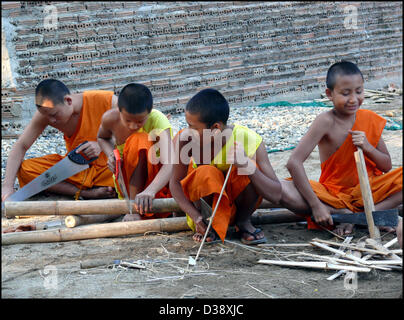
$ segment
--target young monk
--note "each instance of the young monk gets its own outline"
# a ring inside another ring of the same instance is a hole
[[[171,213],[147,213],[152,207],[152,199],[157,198],[164,198],[171,197],[168,187],[169,178],[171,174],[172,166],[171,158],[173,153],[171,124],[165,115],[160,111],[153,109],[153,101],[151,91],[143,84],[132,83],[125,86],[120,93],[118,99],[118,109],[111,109],[103,115],[101,125],[98,132],[98,141],[102,149],[108,156],[108,168],[115,173],[115,157],[113,152],[114,148],[118,149],[124,164],[123,170],[126,186],[130,199],[134,199],[134,205],[137,212],[132,215],[125,215],[124,221],[170,216]],[[159,163],[150,160],[154,151],[160,159]],[[123,200],[123,194],[119,191],[118,182],[115,181],[119,198]]]
[[[266,241],[262,230],[253,226],[250,219],[251,215],[264,197],[274,203],[279,202],[281,195],[281,185],[276,176],[269,161],[265,146],[260,136],[251,130],[243,126],[235,124],[227,124],[229,113],[229,105],[221,93],[213,89],[206,89],[201,91],[189,100],[186,106],[185,115],[189,128],[180,131],[174,139],[175,151],[175,162],[172,176],[170,180],[170,191],[182,210],[187,213],[189,218],[188,223],[195,232],[192,238],[196,241],[201,242],[207,229],[207,223],[203,220],[200,210],[200,199],[204,198],[211,206],[213,211],[218,200],[230,163],[234,164],[224,192],[212,223],[212,229],[206,238],[207,242],[218,240],[218,236],[223,242],[229,225],[235,224],[239,231],[242,243],[253,244],[261,243]]]
[[[328,71],[326,81],[327,85],[326,96],[333,102],[334,108],[321,114],[314,121],[292,154],[286,165],[294,181],[282,181],[282,204],[296,213],[309,214],[314,216],[314,223],[308,218],[308,228],[317,228],[317,224],[331,227],[333,223],[330,213],[339,212],[364,212],[364,207],[356,165],[354,158],[354,152],[360,147],[363,151],[376,210],[390,209],[395,208],[402,203],[402,167],[391,171],[392,166],[390,156],[382,137],[382,133],[386,120],[370,110],[359,109],[364,99],[364,80],[362,74],[356,65],[350,62],[342,61],[331,66]],[[321,164],[321,175],[318,183],[308,179],[303,166],[304,162],[316,146],[318,146]],[[335,229],[339,235],[352,233],[353,228],[352,224],[341,224]]]
[[[112,108],[116,108],[117,98],[112,91],[91,90],[80,93],[71,94],[68,88],[60,81],[52,79],[47,79],[39,83],[35,91],[35,103],[37,109],[32,119],[14,145],[9,154],[6,169],[5,179],[2,188],[2,202],[14,192],[14,183],[17,175],[20,187],[26,185],[65,157],[57,154],[51,154],[23,161],[26,152],[37,139],[48,125],[60,130],[64,135],[67,152],[71,151],[84,141],[88,141],[76,151],[90,158],[98,156],[98,159],[91,163],[89,168],[47,189],[47,191],[59,194],[73,196],[77,199],[79,196],[85,199],[108,198],[116,197],[112,175],[107,166],[107,157],[102,153],[97,141],[97,134],[103,113]]]

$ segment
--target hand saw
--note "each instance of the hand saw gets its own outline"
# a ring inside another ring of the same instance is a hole
[[[49,169],[7,198],[5,201],[22,201],[68,178],[88,168],[90,163],[99,157],[95,157],[90,159],[75,151],[81,146],[87,142],[87,140],[68,153],[66,157],[57,163]],[[4,207],[4,203],[2,203],[2,208]]]
[[[118,149],[114,149],[114,154],[116,162],[116,165],[115,176],[117,179],[121,192],[122,192],[127,204],[129,211],[130,214],[132,214],[132,209],[131,200],[129,199],[129,195],[127,191],[122,170],[122,161],[119,150]]]

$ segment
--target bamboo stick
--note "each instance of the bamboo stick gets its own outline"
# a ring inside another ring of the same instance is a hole
[[[316,246],[331,252],[340,254],[342,256],[347,258],[358,262],[364,265],[368,265],[369,263],[368,261],[364,260],[353,255],[348,253],[346,253],[340,250],[332,248],[324,244],[314,241],[310,242],[310,243]]]
[[[148,220],[121,222],[83,226],[75,228],[61,228],[52,230],[36,231],[12,233],[2,234],[2,245],[6,245],[20,243],[30,243],[53,242],[90,239],[108,237],[115,237],[129,235],[142,234],[149,231],[158,232],[177,232],[186,230],[190,230],[185,217],[180,217],[178,218],[152,219]]]
[[[400,257],[393,253],[388,249],[384,246],[373,239],[366,239],[366,243],[376,249],[379,250],[383,251],[385,255],[389,255],[389,258],[392,259],[398,260],[402,260]]]
[[[355,246],[357,245],[346,244],[345,247],[353,250],[367,252],[374,254],[387,255],[391,254],[390,253],[387,249],[383,250],[376,250],[363,247]],[[336,242],[325,240],[315,238],[313,240],[318,242],[328,244],[334,246],[340,246],[341,244]]]
[[[262,259],[257,262],[259,263],[266,264],[283,266],[300,267],[320,269],[330,270],[328,269],[337,270],[344,270],[362,272],[370,272],[371,270],[370,268],[344,265],[339,265],[326,262],[311,262],[291,261],[269,260],[264,260]]]
[[[362,149],[358,147],[356,152],[354,152],[354,156],[357,168],[358,176],[360,184],[360,188],[363,200],[366,217],[369,233],[371,238],[380,241],[380,232],[377,226],[375,226],[372,213],[375,209],[372,192],[370,187],[368,175],[365,162],[364,155]]]
[[[52,242],[89,239],[105,237],[110,237],[137,234],[141,234],[148,231],[175,232],[189,230],[186,221],[186,217],[179,217],[175,218],[157,219],[123,222],[114,222],[105,224],[82,226],[74,228],[56,229],[56,228],[44,231],[42,234],[41,231],[31,231],[6,234],[2,234],[2,244],[30,243],[41,242]],[[286,221],[282,221],[282,214],[274,214],[273,218],[271,212],[264,218],[262,214],[257,221],[254,213],[251,218],[252,224],[265,223],[275,223],[290,222],[290,214],[286,213]],[[169,230],[165,230],[166,223],[170,226]],[[163,230],[159,225],[162,224]]]
[[[4,212],[6,217],[25,216],[62,215],[88,215],[111,214],[120,215],[129,213],[129,209],[125,201],[117,199],[110,199],[106,200],[102,200],[58,201],[4,201]],[[161,199],[153,199],[151,213],[168,212],[182,212],[174,198],[165,198]],[[265,200],[261,204],[259,208],[263,209],[268,208],[273,208],[277,206]]]

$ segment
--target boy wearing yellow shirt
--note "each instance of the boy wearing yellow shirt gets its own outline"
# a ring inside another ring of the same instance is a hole
[[[98,142],[104,152],[108,157],[108,168],[115,173],[115,157],[113,151],[115,147],[119,150],[123,163],[124,178],[130,199],[134,199],[134,205],[137,213],[125,216],[124,221],[167,216],[171,213],[157,214],[147,213],[151,208],[153,198],[171,197],[168,188],[168,184],[172,168],[171,156],[173,151],[172,142],[172,130],[170,122],[163,113],[153,108],[153,101],[151,91],[143,84],[132,83],[125,86],[121,91],[118,98],[118,109],[110,110],[104,113],[98,133]],[[160,157],[158,163],[150,157],[156,148],[156,139],[160,147],[155,155]],[[118,193],[117,182],[114,182]]]
[[[253,226],[250,217],[263,198],[273,203],[279,203],[281,196],[281,186],[269,161],[265,146],[260,136],[246,127],[235,124],[227,124],[229,113],[229,105],[221,93],[214,89],[204,89],[197,94],[186,104],[185,117],[189,127],[179,132],[174,139],[175,151],[175,161],[172,175],[170,179],[170,191],[182,210],[187,213],[189,226],[195,231],[193,240],[201,242],[207,228],[200,211],[200,199],[202,198],[215,209],[229,166],[234,163],[226,187],[212,223],[213,230],[207,235],[206,242],[217,240],[217,235],[223,242],[229,225],[235,225],[238,230],[242,242],[248,244],[258,244],[266,241],[263,231]]]

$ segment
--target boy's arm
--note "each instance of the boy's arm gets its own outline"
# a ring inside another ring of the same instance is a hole
[[[352,141],[355,146],[362,148],[364,154],[376,164],[377,168],[383,172],[387,172],[391,170],[392,166],[390,155],[382,137],[380,139],[376,148],[371,145],[367,140],[365,132],[359,131],[350,131],[349,132],[352,136]]]
[[[303,165],[304,162],[325,135],[327,131],[332,125],[332,120],[325,114],[320,114],[314,121],[307,132],[300,141],[289,159],[286,166],[290,173],[297,189],[310,206],[316,222],[323,225],[332,225],[333,222],[329,211],[316,195],[311,186]]]
[[[251,181],[258,193],[271,202],[275,204],[279,203],[281,196],[282,188],[280,183],[270,163],[263,141],[259,146],[255,154],[257,166],[255,164],[251,159],[247,158],[247,167],[253,168],[248,175]],[[241,145],[236,142],[235,148],[240,148],[240,151],[235,150],[236,153],[244,151]],[[235,165],[239,166],[234,160]],[[228,160],[232,159],[231,155]],[[246,157],[245,152],[244,155]]]
[[[147,212],[152,208],[152,202],[157,192],[167,185],[170,179],[172,173],[173,161],[173,146],[170,134],[170,130],[169,128],[161,132],[159,136],[160,162],[163,164],[156,176],[147,188],[142,192],[136,195],[135,199],[135,203],[138,207],[140,213]],[[150,149],[154,152],[154,148]]]
[[[44,117],[37,111],[34,115],[32,119],[16,142],[13,146],[8,156],[6,168],[5,177],[2,187],[2,201],[3,201],[14,192],[14,185],[17,174],[23,160],[27,151],[37,139],[44,130],[48,124],[48,120]]]
[[[97,141],[101,149],[108,158],[108,167],[114,174],[115,170],[115,157],[113,153],[114,147],[112,128],[114,123],[110,121],[110,115],[109,110],[103,114],[100,127],[97,136]]]
[[[173,165],[172,173],[169,184],[170,191],[174,199],[175,199],[182,211],[186,212],[195,223],[196,231],[201,234],[205,233],[207,227],[203,221],[201,213],[185,195],[182,188],[180,181],[186,177],[188,169],[188,165],[181,162],[180,156],[182,148],[189,141],[180,141],[176,144],[174,140],[174,145],[177,146],[178,144],[178,148],[179,149],[175,148],[175,159],[180,161],[178,163],[176,161]],[[177,139],[179,136],[177,134]]]

